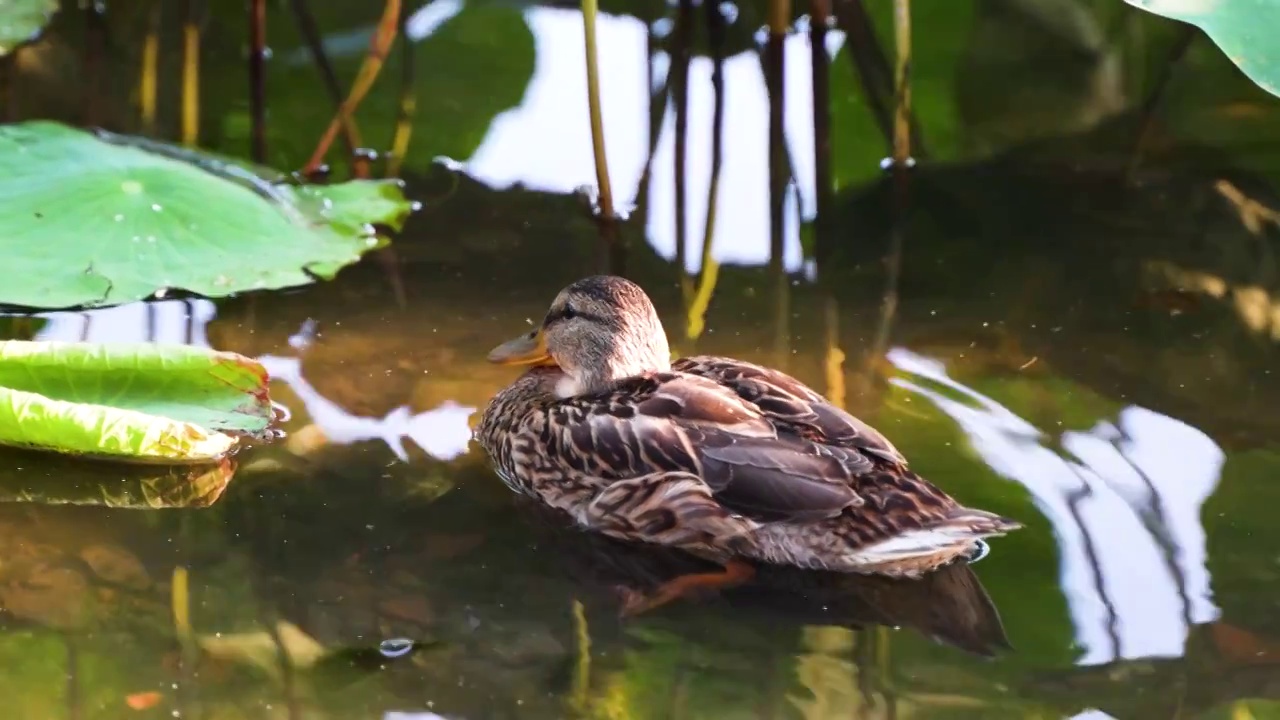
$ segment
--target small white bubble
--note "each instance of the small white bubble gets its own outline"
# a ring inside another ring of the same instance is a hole
[[[155,203],[151,205],[151,209],[156,212],[160,212],[162,210],[162,206],[157,203]]]
[[[113,218],[115,222],[121,222],[123,221],[125,216],[122,214],[116,214]]]

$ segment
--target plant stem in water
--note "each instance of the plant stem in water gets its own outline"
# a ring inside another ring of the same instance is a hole
[[[291,0],[290,4],[298,30],[305,40],[326,89],[332,101],[335,114],[341,108],[343,97],[335,72],[325,52],[318,28],[306,0]],[[354,156],[355,152],[361,145],[362,141],[354,118],[345,117],[342,126],[344,143],[349,156]]]
[[[414,43],[409,40],[405,31],[405,24],[409,14],[402,9],[400,21],[400,34],[406,38],[401,44],[401,84],[396,125],[386,171],[387,177],[398,177],[407,153],[412,132],[412,124],[416,111],[416,95],[414,87]]]
[[[304,171],[305,176],[315,172],[323,161],[345,118],[352,115],[378,76],[397,34],[401,5],[400,0],[387,0],[383,13],[371,42],[369,51],[362,63],[349,94],[340,107],[337,114],[324,132]],[[367,161],[357,157],[353,160],[355,177],[368,177]]]
[[[894,77],[895,89],[895,101],[893,147],[893,158],[896,165],[906,165],[911,152],[910,123],[910,82],[909,71],[911,59],[911,43],[910,0],[894,0],[894,29],[896,56]]]
[[[149,14],[147,34],[143,44],[141,73],[139,88],[140,118],[143,134],[155,134],[158,80],[158,61],[161,12],[162,4],[158,1],[153,3]]]
[[[687,308],[692,299],[693,289],[687,273],[687,172],[686,168],[688,141],[688,81],[691,58],[691,27],[693,23],[693,9],[692,0],[681,0],[674,30],[674,46],[672,50],[671,84],[674,103],[674,148],[673,169],[674,175],[675,259],[680,285],[682,299]]]
[[[200,54],[199,0],[189,0],[186,4],[186,16],[183,28],[183,68],[181,130],[181,143],[192,147],[197,144],[199,132],[199,110],[200,106],[199,87]]]
[[[250,0],[249,7],[250,43],[249,64],[251,134],[251,158],[258,163],[265,163],[266,155],[265,112],[265,84],[264,69],[266,34],[266,0]]]
[[[773,351],[776,363],[784,369],[789,362],[790,335],[789,330],[790,306],[789,290],[784,261],[784,222],[785,198],[791,178],[787,153],[785,129],[785,38],[789,29],[791,10],[790,0],[769,0],[769,33],[766,41],[764,63],[769,104],[770,250],[768,270],[773,283],[774,320],[774,334]]]
[[[89,3],[84,7],[85,27],[85,40],[84,49],[81,57],[82,69],[81,75],[85,88],[83,123],[89,126],[101,125],[101,97],[105,94],[107,81],[102,70],[105,65],[104,59],[107,42],[107,33],[106,20],[102,7],[96,3]]]
[[[708,190],[707,213],[704,230],[701,255],[701,275],[697,289],[688,302],[686,335],[689,340],[696,340],[705,328],[705,315],[714,292],[718,275],[718,265],[712,254],[718,202],[718,194],[723,152],[724,81],[723,76],[724,54],[724,19],[717,3],[706,2],[704,6],[713,61],[712,83],[714,96],[711,175]],[[681,277],[686,277],[682,270]]]
[[[598,189],[599,212],[606,222],[614,222],[614,209],[607,162],[604,131],[599,91],[599,73],[597,59],[596,17],[597,13],[597,0],[582,0],[581,6],[584,26],[584,41],[589,112]]]

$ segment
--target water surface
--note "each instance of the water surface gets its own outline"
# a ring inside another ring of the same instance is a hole
[[[1277,230],[1263,209],[1275,207],[1277,105],[1200,39],[1146,115],[1175,25],[1147,16],[1062,3],[917,2],[916,104],[921,142],[903,214],[878,163],[887,152],[842,29],[828,32],[830,146],[816,132],[808,22],[784,40],[785,176],[769,146],[770,95],[753,31],[760,18],[726,5],[725,40],[708,42],[702,9],[607,4],[600,20],[605,113],[614,193],[631,211],[616,244],[606,242],[575,190],[594,181],[577,11],[558,7],[437,0],[411,16],[418,112],[404,172],[408,195],[424,204],[392,247],[316,286],[216,301],[186,297],[5,321],[9,337],[194,343],[255,356],[272,372],[271,394],[289,413],[282,442],[240,453],[232,477],[110,479],[36,455],[9,454],[0,477],[0,682],[14,717],[445,718],[1266,717],[1280,712],[1280,535],[1271,519],[1280,495]],[[472,416],[513,374],[482,361],[488,349],[539,319],[556,291],[576,277],[620,264],[654,296],[677,351],[727,354],[784,368],[883,430],[924,474],[963,502],[1023,520],[1026,530],[992,542],[990,556],[919,584],[833,583],[784,575],[757,587],[620,621],[613,585],[667,574],[685,562],[568,534],[503,488],[470,438]],[[139,132],[133,99],[146,14],[111,8],[96,95],[77,72],[85,17],[71,9],[13,67],[10,118],[49,117]],[[303,164],[333,107],[284,7],[271,6],[267,161],[289,169]],[[202,144],[235,154],[249,152],[241,7],[210,2],[204,25]],[[378,10],[336,2],[314,11],[342,80],[351,80]],[[403,59],[395,54],[360,117],[370,147],[389,148]],[[159,136],[176,136],[180,14],[163,18]],[[703,325],[685,312],[681,276],[700,282],[705,236],[720,274]],[[712,196],[716,56],[723,57],[723,160]],[[191,631],[205,649],[184,648],[171,609],[185,581]],[[885,7],[870,10],[885,40]]]

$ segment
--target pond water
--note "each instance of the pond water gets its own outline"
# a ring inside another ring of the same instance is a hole
[[[359,116],[368,146],[390,148],[403,78],[415,87],[416,111],[403,172],[408,196],[424,205],[390,246],[324,284],[216,301],[177,297],[90,311],[6,317],[7,337],[69,340],[186,342],[252,355],[269,368],[285,438],[241,453],[235,467],[201,477],[120,477],[36,455],[10,454],[0,471],[0,694],[10,718],[509,718],[1280,717],[1280,369],[1279,243],[1280,103],[1253,86],[1202,36],[1165,72],[1180,26],[1129,9],[1084,2],[917,0],[915,11],[917,142],[904,210],[878,163],[889,147],[873,112],[875,49],[849,49],[859,2],[824,39],[831,97],[816,96],[808,19],[784,40],[784,103],[771,103],[755,34],[763,9],[717,5],[727,25],[708,34],[701,8],[607,2],[599,22],[604,113],[614,196],[630,215],[611,242],[575,191],[594,182],[578,11],[550,6],[440,0],[407,8],[413,57],[395,51]],[[729,354],[788,370],[884,431],[922,473],[963,502],[1022,520],[1026,529],[992,542],[989,556],[918,583],[827,584],[795,576],[621,620],[614,586],[679,561],[570,534],[507,492],[470,439],[471,415],[514,375],[484,362],[485,352],[538,319],[563,284],[618,266],[652,293],[677,351]],[[90,19],[69,1],[45,37],[3,68],[7,119],[45,117],[140,132],[136,88],[149,20],[143,3]],[[286,4],[269,6],[266,161],[285,170],[302,167],[334,108]],[[210,2],[201,12],[201,145],[248,156],[248,88],[242,3]],[[364,54],[380,8],[340,1],[311,8],[344,88]],[[178,137],[182,12],[168,7],[160,19],[157,135]],[[704,235],[718,274],[705,318],[685,312],[681,277],[702,283]],[[722,164],[713,163],[716,55],[723,57]],[[887,2],[870,2],[870,23],[891,57]],[[785,122],[785,152],[770,152],[770,110]]]

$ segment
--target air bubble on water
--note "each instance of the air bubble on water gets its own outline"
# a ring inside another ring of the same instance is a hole
[[[159,212],[163,209],[161,205],[157,203],[154,203],[151,205],[151,209],[156,212]]]
[[[122,222],[125,218],[126,217],[122,214],[116,214],[113,218],[115,222]]]
[[[404,638],[393,638],[382,641],[379,645],[379,651],[384,657],[391,658],[396,658],[405,656],[414,649],[415,644],[412,640]]]
[[[423,206],[421,202],[416,200],[410,202],[410,207],[411,211],[416,212],[421,210]]]

